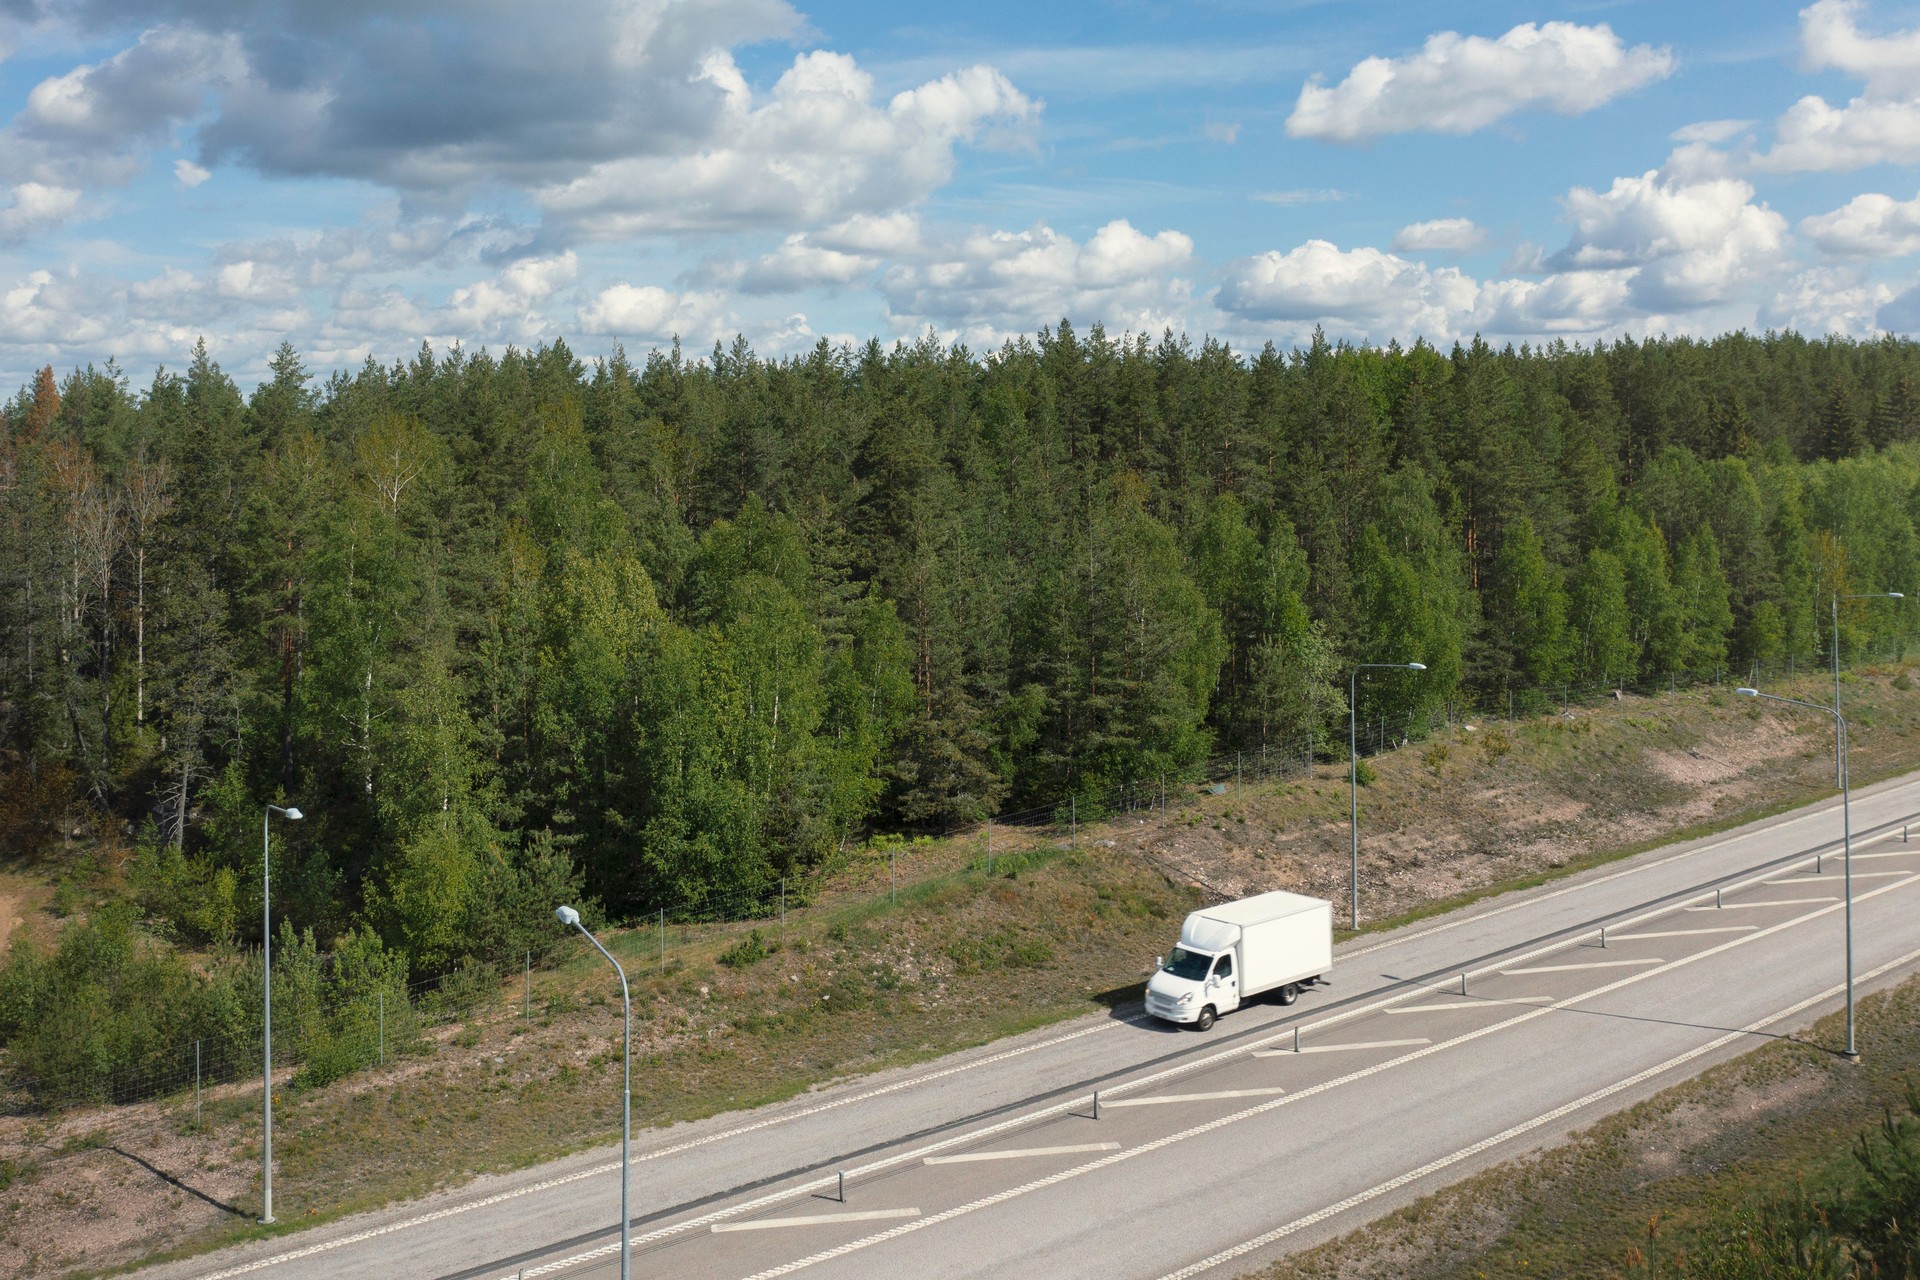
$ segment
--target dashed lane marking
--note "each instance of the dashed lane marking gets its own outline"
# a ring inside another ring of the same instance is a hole
[[[920,1217],[921,1211],[918,1207],[843,1212],[764,1219],[734,1223],[713,1223],[710,1228],[711,1233],[729,1233],[803,1226],[831,1225],[848,1222]]]
[[[955,1155],[928,1157],[922,1162],[929,1166],[1038,1157],[1120,1149],[1121,1144],[1117,1142],[1094,1143],[967,1153]]]

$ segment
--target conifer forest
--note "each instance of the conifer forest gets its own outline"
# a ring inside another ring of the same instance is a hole
[[[765,886],[877,831],[929,831],[1077,796],[1223,752],[1312,738],[1342,752],[1352,664],[1422,661],[1424,674],[1372,679],[1367,706],[1392,717],[1581,682],[1621,683],[1829,658],[1828,596],[1920,589],[1920,346],[1774,334],[1532,347],[1230,349],[1215,342],[1084,333],[1066,323],[986,353],[925,341],[762,359],[745,346],[584,359],[560,342],[534,350],[434,351],[325,376],[284,345],[256,389],[239,387],[204,346],[142,385],[115,366],[43,373],[0,411],[0,842],[27,853],[106,831],[134,851],[129,877],[148,928],[191,948],[257,944],[262,806],[298,804],[306,819],[275,826],[274,915],[329,946],[362,947],[428,975],[548,929],[551,903],[578,895],[609,919]],[[1841,648],[1898,639],[1912,600],[1847,603]]]

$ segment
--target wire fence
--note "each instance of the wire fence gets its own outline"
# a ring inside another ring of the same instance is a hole
[[[1144,811],[1164,812],[1237,787],[1305,777],[1319,763],[1345,758],[1348,746],[1325,732],[1243,748],[913,840],[881,837],[809,876],[773,880],[750,891],[663,904],[631,918],[609,941],[633,973],[668,972],[689,948],[715,949],[731,937],[725,927],[785,923],[789,914],[826,907],[884,908],[919,881],[972,869],[991,872],[1017,850],[995,847],[996,832],[1018,834],[1015,846],[1078,843],[1082,828]],[[577,937],[563,934],[545,946],[469,963],[452,972],[408,983],[394,982],[348,1001],[329,1002],[283,988],[276,971],[273,1029],[274,1067],[297,1083],[318,1084],[431,1049],[451,1028],[564,1014],[575,983],[569,965],[598,964]],[[200,1039],[144,1054],[138,1067],[21,1078],[0,1064],[0,1117],[33,1117],[102,1104],[86,1126],[92,1145],[122,1132],[118,1114],[133,1128],[200,1121],[208,1098],[257,1095],[264,1050],[257,1025],[238,1034]],[[1742,681],[1755,685],[1824,671],[1818,664],[1789,659],[1745,669],[1519,691],[1483,703],[1452,699],[1411,714],[1357,713],[1352,727],[1355,758],[1368,757],[1468,725],[1481,729],[1608,701]],[[1191,872],[1137,849],[1131,854],[1169,875],[1219,893]],[[1855,666],[1902,659],[1905,639],[1857,656]],[[960,841],[978,836],[977,849]]]

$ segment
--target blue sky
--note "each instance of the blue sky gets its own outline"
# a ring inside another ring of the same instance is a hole
[[[564,338],[585,356],[681,341],[696,351],[741,333],[763,354],[931,332],[981,351],[1065,317],[1114,332],[1211,334],[1242,348],[1300,343],[1316,327],[1355,341],[1551,340],[1784,328],[1865,336],[1920,327],[1920,4],[1822,0],[1808,7],[1618,2],[1414,6],[1389,2],[977,3],[962,10],[821,0],[0,0],[0,381],[115,357],[139,384],[205,336],[217,360],[249,382],[283,340],[321,370],[410,355],[423,342],[499,348]]]

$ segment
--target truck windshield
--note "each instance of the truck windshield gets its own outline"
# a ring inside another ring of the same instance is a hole
[[[1179,978],[1199,982],[1205,979],[1214,957],[1210,954],[1189,951],[1176,945],[1165,966],[1165,971]]]

